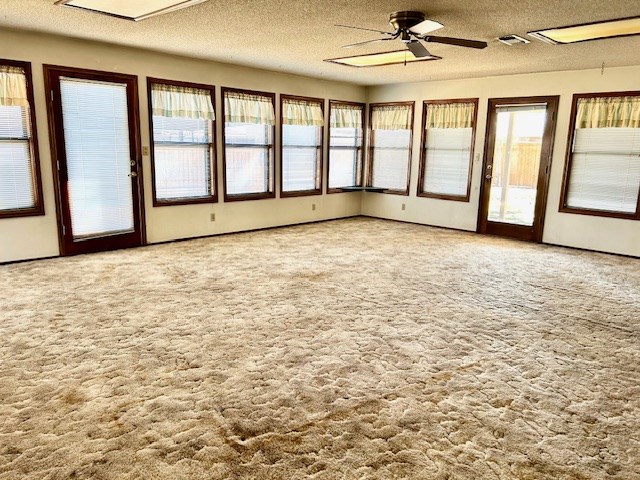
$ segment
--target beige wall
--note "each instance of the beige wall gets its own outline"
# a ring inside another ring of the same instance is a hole
[[[636,256],[640,256],[640,221],[624,220],[562,213],[558,212],[572,97],[574,93],[640,90],[640,66],[605,69],[603,74],[600,69],[483,78],[476,79],[403,84],[368,88],[367,102],[406,101],[415,101],[416,105],[412,156],[410,197],[371,193],[365,194],[363,201],[363,213],[367,215],[472,231],[476,230],[479,195],[487,111],[488,98],[545,95],[560,95],[560,101],[556,131],[543,242],[554,244]],[[422,101],[430,99],[465,98],[476,97],[480,98],[472,181],[471,201],[467,203],[416,197],[416,193],[420,152]]]
[[[365,101],[365,89],[359,86],[216,63],[97,43],[29,33],[0,30],[0,57],[32,62],[38,136],[46,216],[0,220],[0,262],[59,255],[54,194],[48,132],[42,64],[50,64],[77,67],[138,75],[140,103],[142,146],[149,146],[149,130],[147,106],[146,76],[211,84],[216,86],[217,108],[220,104],[220,87],[224,86],[331,99]],[[145,203],[148,243],[169,240],[357,215],[361,208],[361,195],[357,193],[336,194],[306,197],[183,206],[153,207],[149,156],[145,156],[143,162]],[[222,193],[222,147],[218,141],[218,189]],[[218,133],[217,138],[221,138],[221,122],[217,122]],[[216,221],[210,222],[210,213],[216,213]],[[312,210],[312,204],[316,204],[316,211]],[[324,177],[326,181],[326,157]]]

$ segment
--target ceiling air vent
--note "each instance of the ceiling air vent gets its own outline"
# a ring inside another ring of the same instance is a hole
[[[531,42],[524,38],[514,34],[510,35],[503,36],[497,38],[500,42],[504,43],[504,44],[512,46],[518,44],[527,44]]]

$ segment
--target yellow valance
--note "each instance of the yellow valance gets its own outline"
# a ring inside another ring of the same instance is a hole
[[[606,97],[580,98],[577,103],[576,128],[640,128],[640,97],[625,96],[623,97]]]
[[[371,128],[375,130],[410,130],[412,127],[411,123],[412,111],[412,105],[372,105]]]
[[[29,108],[29,103],[27,93],[26,75],[22,68],[9,66],[0,66],[0,106],[19,106]]]
[[[473,127],[473,122],[475,111],[475,103],[463,103],[453,102],[455,103],[437,104],[426,104],[426,118],[425,129],[436,128],[446,129],[459,128],[469,128]]]
[[[152,84],[152,114],[167,117],[215,120],[215,114],[211,98],[210,91],[202,89],[163,84]]]
[[[273,125],[275,124],[275,116],[272,101],[270,97],[252,94],[248,94],[239,92],[226,92],[224,100],[225,102],[225,122]]]
[[[282,104],[282,125],[289,125],[316,126],[324,126],[324,121],[321,103],[309,101],[301,99],[283,99]]]

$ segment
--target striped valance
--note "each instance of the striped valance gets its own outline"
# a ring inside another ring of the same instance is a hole
[[[351,128],[362,129],[363,123],[362,119],[363,115],[363,108],[357,105],[341,104],[333,104],[331,107],[331,111],[330,126],[333,128]]]
[[[253,94],[249,94],[240,92],[226,92],[224,100],[225,102],[225,122],[273,125],[275,124],[275,117],[273,103],[271,97]]]
[[[324,121],[321,102],[308,101],[303,99],[291,99],[285,98],[282,102],[282,125],[289,125],[316,126],[324,126]]]
[[[27,93],[26,77],[25,72],[22,68],[10,66],[0,66],[0,106],[20,106],[28,108],[29,104]]]
[[[640,128],[640,97],[626,96],[620,97],[606,97],[580,98],[577,103],[576,128]]]
[[[152,84],[152,115],[176,118],[185,118],[215,120],[215,114],[209,90],[163,84]]]
[[[425,129],[436,128],[446,129],[453,128],[469,128],[473,127],[473,122],[475,111],[475,103],[448,103],[444,104],[426,104],[426,114]]]
[[[372,105],[371,128],[375,130],[407,130],[411,129],[412,105]]]

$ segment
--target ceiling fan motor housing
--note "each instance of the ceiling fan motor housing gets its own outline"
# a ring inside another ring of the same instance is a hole
[[[407,31],[416,25],[424,21],[425,19],[425,14],[421,12],[413,11],[398,11],[390,14],[389,23],[394,29],[401,31]]]

